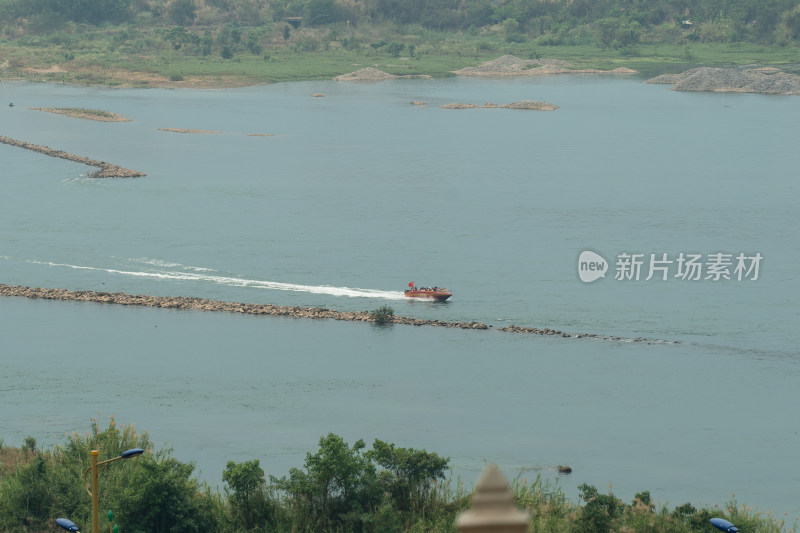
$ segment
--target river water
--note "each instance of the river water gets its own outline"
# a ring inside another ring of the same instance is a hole
[[[576,501],[578,484],[590,483],[627,501],[644,489],[659,503],[709,505],[735,500],[794,522],[800,515],[796,491],[800,478],[798,283],[800,98],[746,94],[680,93],[633,78],[558,76],[510,80],[395,80],[376,83],[299,82],[223,90],[106,89],[0,82],[0,134],[145,172],[148,177],[130,180],[92,180],[89,167],[0,144],[0,283],[365,311],[389,304],[399,316],[490,323],[485,331],[260,317],[0,298],[0,439],[12,446],[33,435],[41,447],[64,443],[64,434],[88,431],[91,418],[134,425],[182,461],[195,461],[199,478],[219,488],[225,462],[258,458],[267,473],[280,476],[301,465],[322,434],[334,432],[351,442],[376,438],[449,456],[453,477],[471,485],[487,462],[496,462],[509,477],[543,475]],[[99,123],[36,111],[32,107],[82,107],[122,113],[131,123]],[[451,102],[504,104],[522,100],[546,101],[561,106],[554,112],[439,108]],[[404,299],[402,291],[411,282],[448,287],[455,295],[444,304]],[[503,333],[496,329],[511,324],[620,337],[612,340]],[[220,133],[180,134],[158,128],[189,128]],[[574,468],[568,477],[554,472],[559,463]]]

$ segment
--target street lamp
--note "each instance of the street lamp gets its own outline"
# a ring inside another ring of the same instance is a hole
[[[710,521],[711,524],[718,529],[726,533],[738,533],[738,528],[728,521],[724,519],[720,518],[711,518]]]
[[[64,518],[59,518],[55,520],[59,526],[71,533],[75,533],[79,531],[78,526],[68,519]]]
[[[121,459],[126,459],[137,456],[143,453],[145,449],[139,448],[134,448],[123,452],[120,456],[100,462],[98,462],[99,450],[91,450],[91,466],[85,470],[83,479],[85,488],[91,497],[92,501],[92,533],[100,533],[99,522],[99,498],[98,479],[99,473],[105,469],[109,463]],[[92,472],[91,483],[91,491],[87,483],[87,477],[90,471]],[[71,531],[78,531],[76,529]]]

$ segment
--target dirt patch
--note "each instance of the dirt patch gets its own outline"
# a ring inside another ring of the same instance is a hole
[[[32,68],[30,67],[25,69],[26,71],[39,74],[46,74],[61,73],[68,72],[64,68],[57,64],[55,64],[48,68]]]

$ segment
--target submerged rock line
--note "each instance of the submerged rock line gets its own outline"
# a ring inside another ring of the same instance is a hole
[[[99,168],[100,169],[88,175],[92,178],[128,178],[143,177],[147,175],[134,170],[126,169],[110,163],[99,161],[43,146],[25,142],[0,135],[0,142],[9,145],[29,150],[53,157],[60,158]]]
[[[296,318],[315,319],[329,319],[362,322],[375,322],[368,311],[337,311],[325,308],[321,308],[230,302],[200,298],[135,295],[119,292],[115,293],[91,291],[78,291],[59,289],[38,288],[0,284],[0,296],[67,301],[102,303],[172,309],[239,313],[255,315],[287,316]],[[640,337],[632,339],[620,337],[578,333],[569,333],[547,328],[543,329],[511,325],[507,327],[497,328],[477,321],[465,322],[444,321],[433,319],[419,319],[402,316],[392,316],[390,323],[420,326],[431,326],[477,330],[493,329],[497,331],[562,337],[567,338],[591,338],[620,341],[654,343],[676,343],[672,341],[655,340]]]

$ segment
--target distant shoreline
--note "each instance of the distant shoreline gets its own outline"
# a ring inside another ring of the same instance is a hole
[[[231,302],[199,298],[135,295],[119,292],[115,293],[91,291],[76,291],[64,289],[52,289],[0,284],[0,296],[8,297],[111,304],[171,309],[237,313],[255,315],[284,316],[307,319],[328,319],[358,322],[376,322],[367,311],[337,311],[325,308]],[[567,338],[591,338],[605,340],[648,343],[675,344],[678,342],[643,338],[628,338],[582,333],[569,333],[547,328],[535,328],[512,325],[500,328],[474,321],[468,322],[460,322],[423,319],[393,315],[389,321],[394,324],[442,327],[475,330],[492,330],[514,333],[520,333]]]

